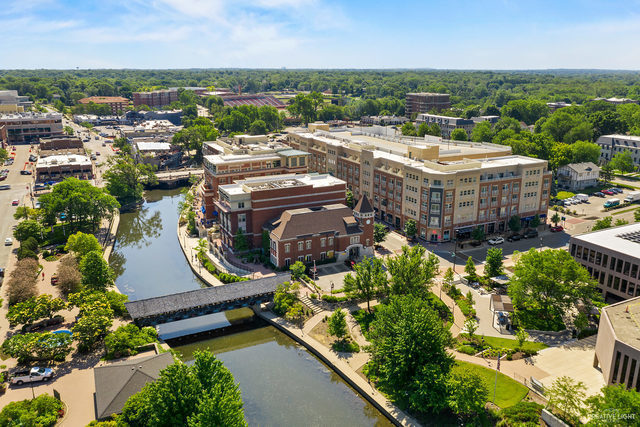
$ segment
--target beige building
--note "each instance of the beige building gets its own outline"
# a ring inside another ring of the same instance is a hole
[[[10,144],[22,144],[34,142],[43,137],[60,136],[63,134],[62,117],[61,113],[17,113],[15,114],[6,114],[0,115],[0,140],[4,140]]]
[[[628,389],[633,389],[640,391],[640,332],[640,296],[632,299],[608,306],[603,308],[601,315],[595,351],[594,367],[600,367],[607,385],[616,384],[623,384]]]
[[[546,161],[527,157],[511,155],[510,147],[501,145],[444,141],[439,138],[411,138],[385,137],[353,129],[332,132],[318,131],[312,134],[302,131],[288,133],[287,143],[296,149],[310,153],[309,170],[313,172],[328,173],[346,181],[356,200],[366,194],[373,206],[376,218],[403,229],[406,220],[413,219],[418,225],[418,237],[434,242],[469,238],[472,229],[481,225],[486,233],[503,232],[510,217],[518,214],[525,223],[535,216],[546,217],[551,177]]]
[[[440,128],[442,137],[448,139],[453,131],[456,129],[463,129],[467,134],[469,138],[476,123],[475,124],[474,120],[455,117],[443,116],[431,114],[419,114],[416,119],[416,124],[426,123],[429,124],[437,124]]]
[[[74,177],[80,179],[93,179],[93,165],[91,161],[87,156],[81,155],[51,155],[47,157],[40,157],[36,164],[36,182],[59,181],[69,177]]]
[[[24,112],[24,108],[25,107],[14,104],[0,104],[0,114],[15,113],[22,113]]]

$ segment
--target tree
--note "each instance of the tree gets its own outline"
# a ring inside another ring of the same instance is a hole
[[[64,407],[61,401],[45,393],[31,399],[12,402],[6,404],[0,413],[0,425],[7,426],[21,425],[26,426],[33,426],[52,427],[58,422],[59,412]]]
[[[595,222],[591,230],[591,231],[595,231],[603,229],[609,228],[612,226],[612,222],[613,220],[612,216],[608,216],[595,221]]]
[[[469,256],[466,262],[464,270],[465,272],[470,278],[472,280],[476,279],[477,276],[476,269],[475,265],[471,256]]]
[[[571,162],[574,163],[591,162],[595,164],[599,163],[601,149],[599,145],[591,142],[585,141],[577,141],[569,146],[571,151]]]
[[[474,335],[479,325],[476,319],[472,317],[465,320],[464,327],[471,338],[473,338]]]
[[[142,199],[144,185],[153,185],[158,182],[154,170],[154,166],[150,164],[136,163],[130,156],[116,156],[109,159],[110,168],[102,175],[107,182],[106,187],[110,194],[123,203],[135,202]]]
[[[416,221],[412,219],[408,219],[405,223],[404,231],[406,235],[408,238],[412,238],[416,235],[417,231],[417,225]]]
[[[604,182],[605,185],[609,184],[612,181],[614,168],[613,164],[610,162],[608,162],[601,166],[600,173],[600,177]]]
[[[529,335],[524,328],[520,328],[516,333],[516,337],[518,342],[518,346],[521,350],[526,341],[529,337]]]
[[[353,208],[354,206],[354,196],[352,191],[348,189],[346,191],[346,201],[345,199],[346,204],[349,208]]]
[[[493,131],[491,125],[491,123],[487,121],[484,121],[477,124],[473,129],[471,135],[471,141],[476,142],[491,142],[493,135]]]
[[[83,352],[88,351],[96,346],[107,334],[113,323],[112,319],[113,313],[110,309],[105,309],[94,312],[87,313],[81,316],[79,320],[75,324],[72,329],[74,338],[79,342],[78,349]]]
[[[132,427],[152,426],[228,426],[232,427],[246,426],[240,390],[231,373],[213,354],[207,351],[195,351],[194,356],[194,363],[189,365],[177,362],[162,370],[158,379],[145,385],[141,391],[129,398],[122,411],[121,420]]]
[[[286,282],[278,286],[274,295],[274,304],[273,311],[280,316],[284,316],[290,308],[295,302],[297,298],[298,289],[298,285],[299,284],[295,283]]]
[[[640,222],[640,208],[638,208],[634,210],[634,219],[636,222]]]
[[[244,252],[248,250],[249,250],[250,246],[249,241],[247,236],[242,229],[243,228],[238,228],[234,240],[234,248],[236,252]]]
[[[11,273],[7,286],[8,290],[7,293],[9,301],[9,305],[12,305],[36,296],[38,293],[36,286],[36,282],[38,269],[38,264],[36,260],[29,258],[19,260],[16,264],[15,268]]]
[[[13,216],[15,220],[26,219],[36,219],[38,215],[36,210],[31,208],[27,206],[17,206],[16,211]]]
[[[306,269],[306,266],[300,261],[296,261],[296,262],[290,265],[289,269],[291,273],[291,278],[295,281],[299,281],[305,273]]]
[[[384,261],[391,276],[391,293],[397,295],[411,294],[417,296],[424,295],[431,287],[433,278],[439,273],[439,258],[431,252],[425,257],[426,248],[417,245],[410,248],[407,246],[402,246],[402,253],[393,258],[389,257]]]
[[[361,262],[357,263],[354,267],[355,276],[350,273],[344,277],[344,290],[349,296],[353,297],[366,299],[367,303],[367,311],[371,313],[370,304],[370,300],[374,297],[377,292],[386,292],[387,288],[387,277],[383,267],[382,261],[378,258],[372,257],[365,257]]]
[[[256,120],[250,124],[249,133],[252,135],[264,135],[268,132],[266,123],[262,120]]]
[[[622,173],[626,173],[634,171],[635,168],[632,155],[629,150],[625,150],[614,155],[609,163],[613,168],[618,170]]]
[[[379,223],[375,223],[374,225],[373,236],[374,244],[378,245],[384,241],[385,240],[388,233],[387,229],[384,225]],[[640,208],[638,211],[640,212]]]
[[[442,285],[442,290],[444,290],[446,294],[450,291],[453,286],[454,280],[455,280],[454,276],[454,272],[452,268],[450,266],[445,272],[443,276]]]
[[[300,117],[304,121],[305,125],[312,121],[316,119],[317,99],[315,99],[310,95],[299,93],[295,97],[287,109],[296,116]]]
[[[588,307],[600,298],[596,285],[587,270],[573,259],[569,252],[561,249],[556,250],[550,249],[539,251],[533,248],[528,251],[517,255],[513,274],[508,291],[516,310],[516,318],[518,310],[527,311],[543,322],[551,323],[553,319],[575,308],[577,304],[584,304]]]
[[[503,253],[502,248],[494,248],[488,248],[486,257],[485,268],[485,277],[495,277],[501,275],[503,272]]]
[[[74,131],[72,127],[70,126],[64,126],[63,130],[65,134],[70,135],[70,136],[74,135]]]
[[[76,259],[72,256],[66,256],[61,259],[56,272],[58,279],[58,286],[64,294],[67,294],[79,291],[82,281],[82,274],[80,273]]]
[[[100,251],[91,251],[84,256],[79,265],[83,280],[83,284],[90,289],[100,290],[104,291],[109,286],[113,285],[114,278],[114,274],[112,270]]]
[[[467,133],[464,129],[460,128],[456,128],[451,132],[450,137],[451,140],[462,141],[467,141],[468,137]]]
[[[536,228],[540,225],[540,218],[538,214],[537,214],[530,220],[529,225],[530,227],[535,229]]]
[[[488,388],[483,378],[468,368],[456,369],[452,372],[447,381],[448,395],[447,403],[452,412],[461,416],[472,416],[480,414],[484,412],[484,406],[488,400],[489,392]]]
[[[478,226],[472,230],[471,237],[476,241],[480,242],[484,240],[485,236],[484,230],[483,226]]]
[[[19,241],[22,242],[26,240],[31,237],[39,241],[42,237],[43,229],[38,221],[34,220],[27,219],[19,223],[16,227],[13,233],[14,237]]]
[[[551,220],[554,224],[554,226],[557,226],[560,221],[561,221],[561,217],[559,213],[557,212],[556,212],[552,215]]]
[[[417,136],[416,128],[412,122],[408,121],[409,122],[406,122],[402,125],[401,130],[402,135],[409,136]]]
[[[550,388],[546,390],[549,401],[549,406],[555,409],[555,412],[562,418],[572,423],[580,423],[579,419],[586,412],[583,406],[583,402],[586,396],[586,387],[582,381],[577,382],[571,378],[566,376],[562,376],[555,380]]]
[[[0,148],[0,163],[4,163],[8,158],[8,153],[6,149],[2,148]]]
[[[596,426],[603,421],[602,415],[607,415],[618,416],[619,418],[607,419],[607,421],[624,425],[638,425],[638,421],[636,418],[626,420],[621,417],[633,414],[637,414],[638,408],[640,408],[640,393],[632,389],[628,389],[622,384],[606,386],[601,389],[601,393],[590,397],[585,400],[592,420],[589,425]]]
[[[379,387],[398,401],[403,403],[413,410],[421,412],[438,412],[446,407],[447,387],[447,377],[454,363],[452,356],[447,353],[446,348],[452,341],[450,333],[434,310],[425,300],[409,295],[404,296],[392,296],[388,304],[380,306],[376,311],[376,318],[371,324],[369,335],[371,360],[368,365],[368,374],[377,378]]]
[[[305,316],[305,310],[304,305],[299,301],[295,301],[289,308],[285,314],[285,319],[293,323],[298,326],[302,329]]]
[[[46,294],[42,294],[38,296],[30,298],[28,300],[17,303],[9,307],[7,317],[11,325],[23,324],[28,325],[40,319],[46,318],[51,319],[57,312],[66,308],[66,304],[61,298],[54,298],[50,295]]]
[[[65,246],[65,250],[68,251],[73,252],[77,259],[81,259],[85,256],[90,252],[95,251],[101,251],[102,249],[97,239],[94,235],[78,232],[77,233],[70,235]]]
[[[521,230],[521,219],[518,215],[514,215],[510,217],[510,218],[507,225],[512,232],[517,233]]]
[[[328,319],[328,331],[330,335],[334,336],[340,340],[344,338],[347,334],[347,328],[346,317],[345,312],[341,309],[336,309]]]
[[[108,334],[104,340],[107,359],[118,357],[124,357],[137,354],[137,348],[145,344],[157,341],[157,332],[155,328],[151,327],[146,327],[140,328],[134,324],[130,323],[119,327],[113,332]]]

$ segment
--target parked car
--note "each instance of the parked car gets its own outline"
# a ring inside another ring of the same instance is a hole
[[[507,240],[510,242],[517,241],[518,241],[522,239],[522,236],[519,234],[514,234],[510,236],[509,236]]]
[[[37,161],[37,156],[36,156],[32,154],[32,155],[29,156],[29,160],[30,162],[34,162]]]
[[[0,185],[0,190],[7,190],[11,189],[11,185],[9,184],[3,184],[5,185]]]
[[[559,226],[552,226],[550,229],[551,232],[561,232],[563,231],[563,227],[558,225]]]
[[[538,236],[538,231],[534,229],[529,229],[531,230],[527,230],[523,235],[523,238],[533,238]]]
[[[0,268],[0,278],[4,277],[5,271],[5,269],[4,268]]]
[[[4,242],[5,246],[11,246],[13,243],[13,239],[11,237],[7,237]]]
[[[32,171],[28,170],[21,170],[20,173],[22,175],[32,175]]]
[[[29,383],[43,381],[49,381],[53,375],[53,370],[49,368],[34,367],[29,370],[18,371],[14,373],[11,379],[11,384],[21,385],[25,383]]]
[[[34,189],[37,190],[46,188],[46,184],[42,183],[37,183],[34,185]]]
[[[617,194],[622,194],[623,192],[623,190],[618,188],[614,188],[616,187],[610,189],[610,190]]]
[[[17,199],[13,199],[11,205],[14,206],[18,206],[19,204],[19,200]]]
[[[38,201],[36,201],[35,204],[35,208],[37,209],[41,208],[41,203]]]
[[[593,196],[600,197],[604,198],[605,196],[606,195],[602,192],[595,192],[593,195]]]
[[[496,245],[504,243],[504,238],[502,237],[497,237],[488,240],[488,244],[492,245]]]
[[[99,151],[97,151],[94,153],[98,156],[100,156],[101,155]]]
[[[611,190],[603,190],[602,193],[609,196],[615,195],[616,193]]]

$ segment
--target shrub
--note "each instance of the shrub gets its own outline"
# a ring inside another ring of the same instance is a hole
[[[479,352],[473,347],[469,345],[461,345],[457,347],[456,350],[462,353],[469,355],[474,355]]]
[[[21,243],[21,247],[25,248],[35,253],[39,252],[38,251],[39,245],[37,240],[33,237],[29,237]]]
[[[55,249],[57,253],[67,253],[66,249],[66,245],[57,245]]]
[[[25,400],[9,403],[4,407],[0,413],[0,425],[7,426],[21,425],[49,427],[55,425],[57,421],[59,412],[63,407],[62,403],[57,399],[45,393],[31,400]]]
[[[63,293],[66,294],[73,293],[79,291],[81,286],[82,276],[79,270],[75,257],[71,256],[66,256],[61,259],[57,269],[58,285]]]
[[[21,260],[26,258],[30,258],[35,260],[39,259],[36,253],[26,248],[21,246],[18,250],[17,252],[17,256],[18,260]]]
[[[521,401],[515,405],[502,409],[499,413],[500,420],[497,425],[498,426],[502,427],[518,425],[527,426],[535,426],[539,425],[540,416],[543,406],[533,402],[527,402]]]
[[[337,297],[339,296],[329,295],[322,295],[322,300],[331,303],[335,303],[347,301],[349,300],[349,297],[345,296]]]
[[[42,257],[46,259],[47,258],[51,256],[52,255],[50,251],[48,250],[44,250],[42,253]]]
[[[314,293],[312,293],[308,296],[312,299],[315,300],[318,298],[318,295]]]
[[[356,342],[349,339],[339,340],[335,341],[332,345],[332,349],[337,352],[347,352],[354,353],[360,351],[360,347]]]
[[[444,321],[453,321],[453,315],[450,310],[448,306],[433,293],[428,293],[427,301],[432,308],[437,312],[439,317]]]

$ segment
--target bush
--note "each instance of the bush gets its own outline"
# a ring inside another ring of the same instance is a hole
[[[57,245],[55,249],[56,252],[59,253],[63,253],[61,254],[67,253],[66,249],[66,245]]]
[[[538,426],[540,422],[540,416],[543,406],[533,402],[526,402],[522,401],[510,407],[502,409],[499,413],[500,420],[497,425],[498,426],[502,427],[518,425],[525,426]]]
[[[38,426],[47,427],[54,426],[57,421],[59,412],[63,407],[62,403],[57,399],[45,393],[31,400],[25,400],[9,403],[4,407],[0,413],[0,425],[5,426]]]
[[[308,296],[313,300],[316,300],[318,297],[318,295],[314,293],[312,293]]]
[[[39,246],[38,241],[33,237],[29,237],[21,243],[21,248],[23,247],[36,253],[38,252]]]
[[[439,317],[445,322],[449,321],[453,321],[453,315],[448,306],[433,293],[428,293],[427,301],[432,308],[437,312]]]
[[[143,345],[157,341],[157,331],[152,327],[144,327],[141,329],[133,324],[129,324],[118,327],[114,332],[107,335],[104,340],[105,344],[106,354],[105,358],[110,359],[138,354],[137,348]]]
[[[42,253],[42,257],[46,259],[47,258],[51,256],[53,254],[48,250],[44,250]]]
[[[330,303],[335,303],[347,301],[349,300],[349,297],[345,296],[337,297],[339,296],[329,295],[322,295],[322,300],[327,302]]]
[[[37,260],[38,258],[37,254],[31,250],[28,249],[22,246],[18,249],[17,254],[18,261],[26,258]]]
[[[456,350],[462,353],[469,355],[474,355],[479,352],[473,347],[469,345],[461,345],[457,347]]]
[[[597,328],[586,328],[588,329],[581,330],[578,334],[578,339],[581,339],[597,334],[598,330]]]

